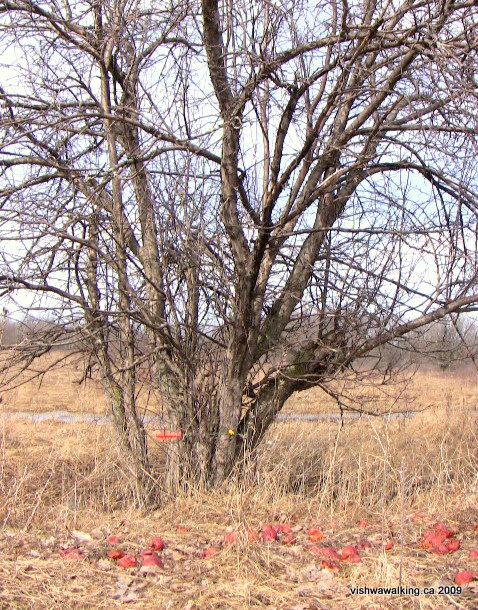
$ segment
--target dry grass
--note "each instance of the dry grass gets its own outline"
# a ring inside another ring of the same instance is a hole
[[[115,607],[179,609],[228,609],[251,608],[354,610],[361,608],[404,609],[478,608],[476,589],[470,588],[460,596],[368,595],[351,597],[349,586],[395,586],[401,584],[421,587],[450,582],[461,569],[478,570],[478,564],[468,559],[469,549],[478,546],[478,534],[473,527],[478,518],[478,437],[476,418],[467,413],[476,406],[476,390],[473,378],[422,377],[415,386],[416,400],[426,406],[439,398],[441,402],[414,419],[386,420],[366,417],[343,424],[326,422],[291,422],[274,425],[255,463],[245,466],[242,481],[232,480],[218,492],[184,494],[148,516],[128,508],[133,494],[125,485],[110,426],[48,422],[33,424],[20,420],[3,420],[0,441],[0,608],[108,608]],[[169,544],[164,554],[165,572],[144,576],[135,571],[128,574],[104,560],[108,547],[105,539],[111,532],[121,536],[124,550],[139,551],[153,535],[161,534]],[[227,527],[240,531],[280,520],[293,522],[298,544],[288,547],[276,543],[248,545],[242,537],[239,543],[207,561],[198,558],[199,551],[212,544],[220,545]],[[308,526],[321,525],[327,537],[324,543],[338,549],[366,537],[374,546],[362,554],[362,564],[343,565],[340,574],[321,569],[321,560],[306,550]],[[447,556],[433,556],[416,545],[422,531],[438,518],[459,529],[462,546],[458,552]],[[88,559],[80,563],[59,559],[61,549],[79,545]],[[152,458],[159,471],[162,464],[161,445],[152,445]],[[382,543],[390,537],[396,541],[394,549],[384,552]],[[175,523],[187,524],[188,532],[178,532]],[[369,520],[365,529],[357,526],[359,517]]]
[[[84,375],[84,361],[77,355],[69,356],[60,352],[43,356],[37,363],[26,372],[21,373],[13,389],[0,389],[1,410],[5,412],[23,411],[37,413],[57,410],[70,412],[104,414],[106,410],[106,402],[99,378],[94,374],[80,382]],[[353,382],[343,381],[336,384],[334,390],[342,396],[345,404],[351,402],[354,407],[362,406],[366,411],[389,412],[421,410],[431,407],[443,407],[474,410],[478,408],[478,372],[472,369],[459,372],[423,371],[413,375],[405,374],[382,386],[377,386],[377,376],[361,381],[359,386]],[[337,401],[319,388],[315,387],[293,395],[285,405],[283,413],[336,413],[338,409]],[[140,410],[151,413],[161,413],[161,397],[149,384],[140,382],[139,399]],[[50,368],[59,358],[62,362],[60,367]]]
[[[467,369],[458,372],[430,370],[431,371],[419,371],[415,374],[404,374],[381,386],[376,385],[377,377],[371,377],[368,382],[357,384],[345,381],[336,383],[334,390],[343,397],[350,396],[352,405],[356,407],[360,406],[367,411],[378,412],[419,411],[432,407],[446,407],[454,409],[478,410],[478,372],[473,369]],[[291,413],[335,413],[338,409],[336,400],[326,394],[319,388],[313,388],[293,395],[286,404],[284,411]]]

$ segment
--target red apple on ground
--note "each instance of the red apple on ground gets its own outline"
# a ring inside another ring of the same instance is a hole
[[[443,534],[446,538],[450,538],[454,536],[457,532],[452,530],[448,528],[446,524],[442,522],[437,522],[433,525],[433,529],[435,532]]]
[[[460,585],[468,584],[474,580],[475,580],[475,576],[474,575],[471,571],[466,570],[458,573],[456,575],[454,580],[455,584]]]
[[[215,546],[211,546],[200,553],[199,558],[203,559],[208,558],[215,555],[215,554],[219,553],[219,549]]]
[[[109,559],[116,560],[120,559],[125,556],[125,553],[120,549],[114,549],[108,553],[107,556]]]
[[[461,544],[459,540],[455,538],[451,538],[450,540],[449,538],[445,544],[447,547],[450,553],[455,552],[459,549]]]
[[[433,546],[429,551],[430,553],[435,554],[447,554],[449,553],[449,549],[447,545],[443,544],[438,544],[440,545]]]
[[[152,551],[150,554],[146,554],[142,556],[141,563],[142,566],[156,566],[161,569],[164,569],[164,565],[159,556],[156,552]]]
[[[133,568],[137,566],[137,562],[135,556],[131,554],[127,554],[118,560],[117,565],[122,568]]]
[[[76,561],[83,561],[85,558],[83,553],[79,548],[73,547],[72,548],[68,548],[64,550],[60,553],[60,557],[63,559],[71,560]]]
[[[165,547],[165,544],[161,537],[155,537],[151,540],[150,547],[153,551],[161,552]]]
[[[224,536],[223,543],[224,546],[229,546],[234,544],[237,542],[238,536],[237,532],[233,531],[229,531],[231,532],[226,532]]]
[[[334,560],[339,561],[343,558],[331,547],[326,547],[320,548],[315,545],[308,545],[306,548],[308,551],[317,556],[323,557]]]
[[[310,542],[319,542],[325,538],[325,534],[319,528],[315,527],[310,527],[307,532],[308,536]]]
[[[341,550],[342,559],[350,563],[358,563],[362,562],[358,554],[356,547],[352,546],[353,545],[349,545],[345,547]]]
[[[277,530],[275,528],[272,524],[263,524],[262,529],[261,536],[263,541],[265,542],[277,540],[278,536],[277,534]]]

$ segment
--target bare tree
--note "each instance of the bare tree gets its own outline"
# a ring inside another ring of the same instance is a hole
[[[220,2],[216,0],[183,3],[101,0],[78,2],[0,0],[3,57],[1,177],[1,236],[5,244],[0,265],[0,280],[4,298],[45,314],[63,330],[47,341],[23,342],[16,352],[37,355],[68,336],[81,337],[82,345],[99,366],[121,444],[128,455],[139,504],[147,502],[152,485],[144,426],[137,409],[138,372],[145,366],[167,405],[169,422],[183,431],[183,441],[168,449],[168,487],[198,479],[207,485],[223,483],[241,457],[255,448],[291,393],[317,384],[323,388],[376,348],[449,314],[469,311],[478,303],[476,229],[476,133],[477,9],[474,1],[389,0]]]

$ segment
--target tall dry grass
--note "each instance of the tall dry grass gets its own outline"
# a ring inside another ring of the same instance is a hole
[[[410,518],[416,513],[424,514],[424,524],[437,519],[472,527],[478,512],[478,443],[477,418],[471,414],[476,387],[464,378],[457,384],[422,376],[422,401],[442,395],[441,402],[414,418],[364,418],[339,422],[292,421],[274,424],[255,458],[239,465],[237,473],[219,490],[209,491],[191,488],[167,503],[158,495],[158,511],[144,516],[133,508],[133,492],[125,485],[124,466],[111,426],[47,421],[35,424],[19,419],[0,419],[0,552],[11,558],[7,567],[0,562],[4,585],[0,592],[0,606],[5,599],[8,608],[109,608],[122,605],[122,598],[115,597],[121,577],[116,570],[100,570],[95,562],[108,552],[103,541],[109,532],[120,532],[133,550],[138,550],[150,534],[162,533],[171,544],[163,580],[145,589],[131,608],[193,609],[304,608],[310,598],[317,607],[332,610],[368,608],[419,608],[425,610],[476,607],[470,594],[457,600],[446,597],[349,597],[348,585],[428,585],[467,567],[417,550],[416,542],[423,526]],[[321,524],[334,548],[358,541],[357,519],[365,517],[373,524],[366,534],[374,541],[374,549],[359,565],[346,567],[327,584],[318,561],[304,549],[307,525]],[[220,542],[227,526],[240,531],[259,527],[262,522],[281,520],[301,524],[299,548],[242,545],[222,551],[219,559],[208,566],[197,559],[198,550]],[[66,566],[59,561],[59,550],[73,543],[71,533],[75,529],[93,533],[94,541],[88,564]],[[151,428],[151,458],[159,483],[164,465],[162,444],[154,442],[154,432]],[[391,536],[396,540],[396,552],[384,553],[380,545]],[[175,531],[174,523],[185,522],[191,531],[183,535]],[[133,576],[131,583],[146,582]],[[28,552],[32,548],[39,563]]]
[[[301,510],[313,517],[347,515],[352,519],[363,513],[395,517],[404,506],[409,510],[423,507],[442,514],[452,508],[467,511],[472,504],[476,509],[478,486],[478,437],[476,417],[465,412],[436,408],[414,418],[380,419],[369,417],[340,423],[295,421],[276,424],[270,431],[258,454],[251,460],[239,465],[237,472],[220,491],[208,494],[223,512],[225,508],[237,520],[252,512],[259,515]],[[3,420],[0,441],[0,524],[21,527],[48,521],[70,522],[78,518],[82,511],[104,513],[118,511],[132,504],[133,492],[125,485],[124,464],[116,449],[113,431],[109,425],[67,424],[49,421],[33,425],[22,420]],[[163,465],[162,444],[152,443],[151,458],[160,484]],[[190,489],[187,493],[179,494],[176,502],[196,504],[199,490]]]

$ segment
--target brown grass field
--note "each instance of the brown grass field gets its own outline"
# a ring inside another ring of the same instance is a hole
[[[167,502],[158,497],[159,509],[146,515],[132,508],[111,426],[51,421],[33,424],[20,418],[5,418],[6,412],[64,410],[103,413],[106,406],[98,382],[90,379],[85,387],[74,382],[81,374],[70,364],[61,371],[47,374],[39,387],[38,380],[4,394],[0,414],[0,608],[104,608],[217,609],[266,608],[290,610],[427,609],[478,609],[478,580],[463,587],[460,594],[450,588],[457,572],[470,569],[478,577],[478,560],[470,558],[470,551],[478,546],[478,419],[469,412],[477,410],[477,372],[455,373],[420,372],[412,379],[379,391],[369,387],[350,389],[368,410],[387,411],[425,410],[415,418],[392,419],[367,417],[341,422],[294,421],[275,424],[254,463],[244,464],[242,475],[215,492],[193,490]],[[111,533],[120,536],[119,548],[136,555],[157,534],[167,543],[161,554],[165,569],[145,573],[138,568],[122,569],[105,557],[112,547],[106,540]],[[340,571],[323,567],[322,558],[310,551],[307,529],[317,525],[326,537],[315,546],[339,549],[367,540],[372,546],[359,551],[361,563],[340,562]],[[461,544],[455,553],[436,555],[417,544],[426,529],[441,520],[454,530]],[[286,412],[320,413],[338,410],[335,402],[319,390],[312,389],[293,397],[286,406]],[[247,543],[246,529],[261,530],[263,523],[289,523],[297,540],[289,546],[274,542]],[[407,587],[435,587],[435,594],[351,594],[350,586],[387,587],[400,585]],[[155,440],[151,429],[151,455],[159,479],[162,467],[162,445]],[[82,561],[63,559],[60,552],[71,547],[80,548]],[[238,532],[238,541],[229,547],[222,544],[226,531]],[[200,559],[200,552],[214,544],[220,551],[210,558]],[[145,393],[143,408],[154,411],[159,403]],[[383,548],[389,539],[396,543],[390,551]]]

